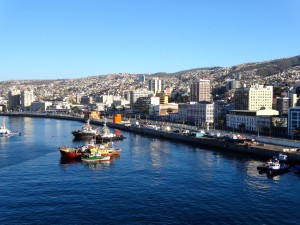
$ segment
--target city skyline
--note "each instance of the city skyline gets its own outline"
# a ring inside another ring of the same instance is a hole
[[[87,1],[36,1],[0,0],[0,46],[1,50],[0,59],[0,80],[76,78],[114,73],[141,73],[174,72],[195,68],[217,66],[227,67],[250,62],[258,62],[299,55],[300,47],[298,43],[300,18],[299,12],[300,2],[294,0],[282,1],[257,1],[241,2],[236,0],[226,1],[161,1],[95,1],[91,0]]]

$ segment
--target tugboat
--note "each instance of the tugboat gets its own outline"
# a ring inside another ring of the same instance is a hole
[[[271,164],[269,166],[268,176],[274,176],[279,175],[284,173],[289,172],[290,166],[290,165],[278,162],[280,161],[278,160],[276,160]]]
[[[86,123],[83,125],[81,130],[77,130],[72,132],[73,136],[74,134],[75,139],[81,140],[84,139],[92,139],[96,137],[97,133],[97,129],[93,129],[93,128],[90,124],[90,119],[88,119]]]
[[[269,171],[269,169],[270,165],[274,162],[272,161],[274,160],[270,159],[268,161],[261,165],[257,166],[257,170],[261,173],[264,173]]]
[[[2,124],[0,128],[0,137],[4,137],[15,136],[19,136],[20,134],[20,132],[16,131],[10,131],[10,130],[6,128],[5,123],[5,118],[2,119]]]
[[[126,138],[121,134],[111,133],[109,129],[106,124],[106,120],[105,119],[104,126],[100,132],[97,132],[96,138],[96,142],[101,142],[101,143],[114,141],[117,140],[122,140]]]

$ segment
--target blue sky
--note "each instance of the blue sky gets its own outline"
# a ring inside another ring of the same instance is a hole
[[[0,0],[0,80],[74,78],[123,72],[134,73],[176,72],[182,70],[202,67],[217,66],[231,66],[248,62],[255,62],[300,55],[300,0],[251,0],[247,1],[235,0],[205,0],[92,0]]]

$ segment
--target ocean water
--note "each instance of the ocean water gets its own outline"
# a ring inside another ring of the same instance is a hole
[[[5,138],[0,137],[0,224],[299,224],[300,220],[299,208],[300,202],[299,192],[300,188],[300,176],[292,172],[271,178],[259,173],[255,168],[266,159],[248,156],[177,142],[124,132],[125,140],[113,142],[115,147],[121,148],[121,156],[113,160],[110,164],[74,162],[66,162],[60,159],[59,146],[81,146],[84,142],[74,142],[71,131],[81,129],[81,122],[50,119],[22,117],[6,117],[6,126],[12,130],[21,131],[21,136]]]

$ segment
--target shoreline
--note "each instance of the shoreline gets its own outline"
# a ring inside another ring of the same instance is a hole
[[[149,135],[161,138],[199,145],[207,147],[214,148],[225,151],[229,151],[259,156],[266,157],[278,156],[279,153],[288,148],[287,146],[279,145],[268,144],[258,145],[249,145],[238,143],[229,142],[222,139],[217,138],[205,137],[199,137],[189,136],[181,134],[166,131],[158,130],[154,130],[137,127],[130,126],[126,126],[123,124],[115,124],[110,122],[106,122],[107,126],[113,128],[140,134],[145,135]],[[47,118],[67,120],[77,121],[81,122],[85,122],[85,119],[81,117],[77,117],[68,115],[54,114],[30,113],[19,112],[17,113],[0,113],[0,116],[30,117]],[[289,159],[295,162],[300,162],[300,152],[284,152],[284,154],[288,155]],[[103,126],[104,122],[103,121],[91,120],[91,124]]]

